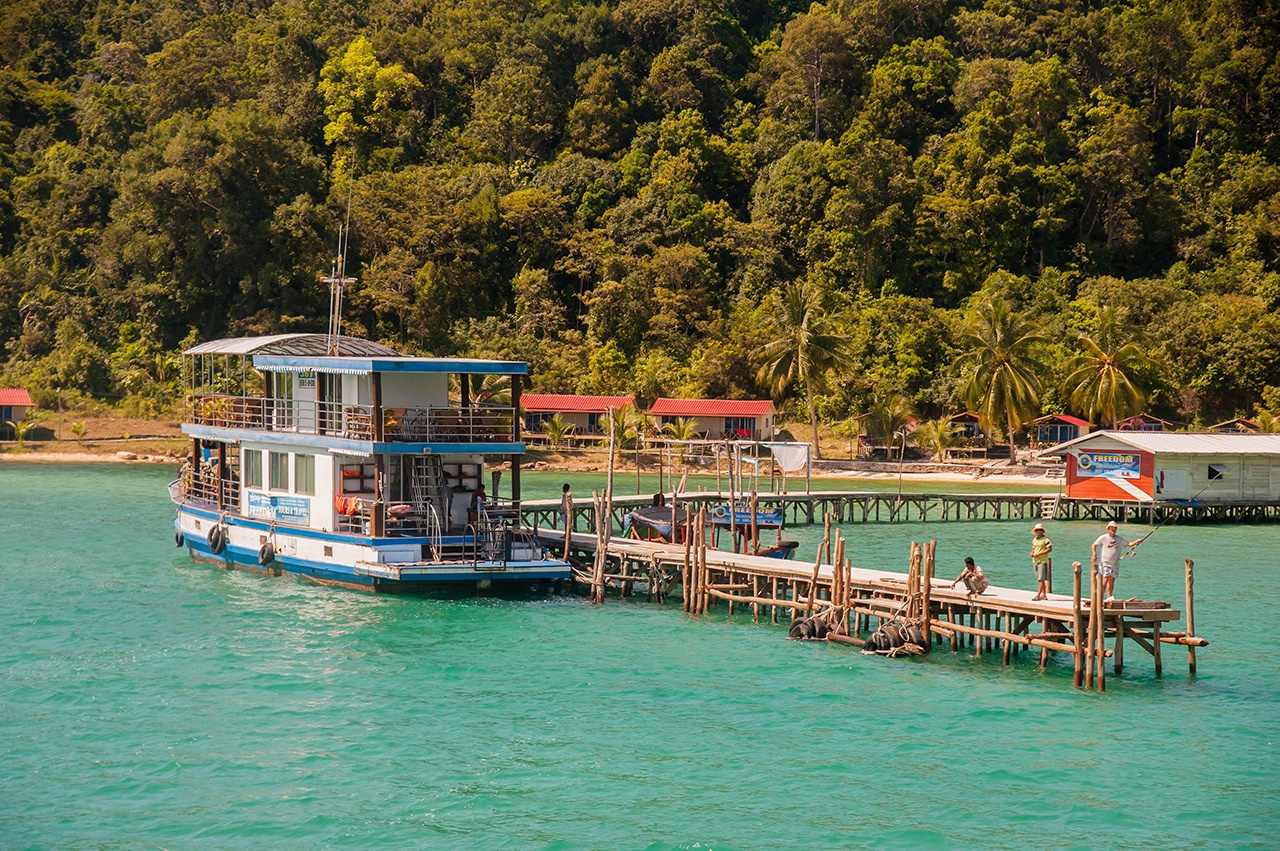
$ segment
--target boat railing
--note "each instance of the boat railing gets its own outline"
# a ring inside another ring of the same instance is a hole
[[[384,432],[387,440],[405,442],[448,443],[473,443],[506,442],[511,439],[514,408],[501,406],[463,408],[439,407],[388,409],[384,424]]]
[[[170,487],[171,495],[176,491],[182,502],[201,504],[211,508],[217,508],[232,511],[238,511],[240,503],[240,488],[239,481],[233,477],[219,477],[215,469],[208,467],[196,469],[184,468],[179,479]],[[221,490],[221,502],[218,498]]]
[[[186,418],[191,424],[230,428],[336,436],[355,440],[372,441],[377,438],[375,406],[346,404],[335,401],[303,401],[291,399],[212,394],[186,397]],[[511,441],[514,408],[505,406],[383,408],[383,440],[390,442],[456,443],[495,443]]]

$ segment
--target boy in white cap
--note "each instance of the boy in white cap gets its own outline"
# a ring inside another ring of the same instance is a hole
[[[1052,550],[1052,543],[1046,536],[1045,526],[1038,522],[1033,528],[1033,539],[1030,554],[1038,586],[1037,594],[1031,599],[1036,600],[1046,600],[1051,592],[1051,563],[1050,554]]]
[[[1111,520],[1107,525],[1105,533],[1097,538],[1092,546],[1091,563],[1103,578],[1104,590],[1107,602],[1114,599],[1114,585],[1119,572],[1118,566],[1125,548],[1132,549],[1142,542],[1141,538],[1132,542],[1117,536],[1118,524]]]

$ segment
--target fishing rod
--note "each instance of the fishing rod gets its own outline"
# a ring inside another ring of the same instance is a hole
[[[1176,514],[1171,511],[1166,518],[1153,528],[1150,532],[1138,539],[1126,553],[1122,554],[1117,564],[1127,558],[1136,554],[1136,546],[1144,542],[1166,525],[1173,520]],[[1187,505],[1191,505],[1197,501],[1199,497],[1213,485],[1213,479],[1204,487],[1187,501]]]

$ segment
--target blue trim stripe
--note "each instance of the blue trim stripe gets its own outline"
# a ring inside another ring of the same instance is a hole
[[[528,375],[528,364],[523,362],[471,359],[363,357],[346,356],[342,357],[316,356],[254,355],[254,365],[268,370],[272,368],[294,370],[382,372],[433,374],[473,374]]]
[[[190,437],[208,440],[252,442],[274,445],[303,447],[350,452],[360,456],[426,454],[449,455],[524,455],[527,450],[525,443],[498,442],[462,443],[413,443],[409,442],[379,443],[313,434],[289,432],[274,432],[259,428],[236,428],[189,424],[182,424],[182,432]]]
[[[278,555],[271,566],[258,565],[256,550],[251,552],[229,545],[221,555],[214,555],[202,538],[187,535],[184,542],[192,554],[211,561],[258,570],[277,569],[287,574],[371,587],[401,587],[442,582],[473,582],[483,579],[510,581],[569,578],[571,569],[566,565],[557,564],[544,570],[501,571],[493,570],[459,573],[434,572],[423,575],[411,575],[398,580],[356,574],[352,568],[289,556]]]

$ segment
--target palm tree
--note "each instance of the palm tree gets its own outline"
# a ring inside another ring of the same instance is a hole
[[[662,431],[671,439],[677,441],[690,441],[698,438],[699,434],[694,418],[680,417],[664,425]]]
[[[957,428],[947,416],[921,423],[912,434],[912,441],[917,445],[929,450],[935,460],[942,462],[947,460],[947,453],[957,442]]]
[[[815,385],[820,384],[824,371],[845,362],[844,348],[823,308],[823,296],[818,287],[807,281],[792,281],[783,292],[774,296],[768,321],[771,338],[756,354],[761,363],[756,380],[777,398],[795,381],[800,380],[804,386],[813,436],[814,458],[821,459],[814,394]]]
[[[981,303],[975,308],[971,329],[960,335],[958,342],[968,350],[957,358],[955,365],[967,373],[959,389],[960,398],[977,412],[981,426],[989,432],[994,425],[1004,426],[1009,445],[1011,462],[1016,461],[1015,434],[1018,428],[1038,412],[1040,403],[1040,364],[1036,357],[1035,346],[1045,340],[1025,317],[1010,310],[1002,299],[991,298]]]
[[[17,442],[17,448],[22,449],[26,435],[32,425],[31,421],[25,420],[14,421],[9,420],[5,423],[13,430],[14,436]]]
[[[543,433],[547,436],[550,444],[553,448],[562,444],[576,429],[576,425],[565,421],[559,412],[544,421],[542,427]]]
[[[1267,434],[1280,433],[1280,419],[1266,409],[1259,408],[1254,420],[1258,427],[1258,432]]]
[[[875,397],[868,418],[868,430],[871,436],[884,443],[888,451],[887,457],[891,457],[896,438],[908,427],[912,411],[911,401],[899,393],[885,397]]]
[[[1063,383],[1063,389],[1074,409],[1085,414],[1090,421],[1099,423],[1106,422],[1116,429],[1120,420],[1143,413],[1146,406],[1146,394],[1139,383],[1138,370],[1152,366],[1152,361],[1133,339],[1126,325],[1124,310],[1108,306],[1099,311],[1095,336],[1080,335],[1078,339],[1084,351],[1068,362],[1069,373]]]
[[[74,422],[70,427],[70,431],[77,443],[81,443],[87,432],[87,427],[83,421]]]

